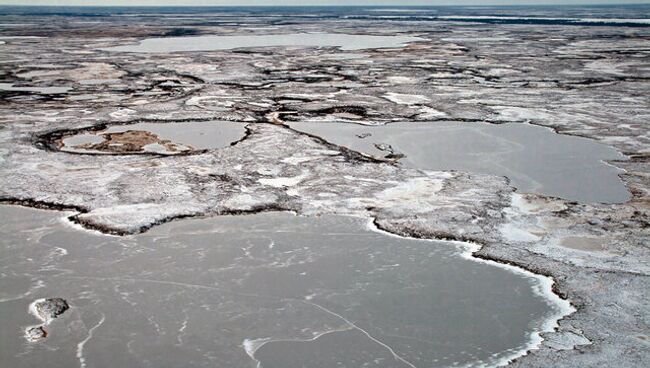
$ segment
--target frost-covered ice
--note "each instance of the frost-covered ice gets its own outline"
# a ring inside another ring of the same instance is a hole
[[[395,93],[389,93],[384,96],[387,100],[398,104],[411,105],[420,104],[431,101],[426,96],[418,95],[401,94]]]

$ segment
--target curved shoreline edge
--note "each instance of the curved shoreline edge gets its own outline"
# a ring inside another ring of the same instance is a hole
[[[554,279],[550,276],[541,275],[528,270],[522,266],[499,262],[475,256],[474,254],[482,249],[482,246],[473,242],[442,239],[432,239],[407,237],[392,233],[382,229],[377,226],[372,217],[367,220],[366,227],[367,230],[402,239],[416,240],[432,242],[446,242],[454,245],[462,251],[459,254],[462,258],[476,262],[487,264],[524,276],[535,282],[532,286],[533,293],[544,298],[548,305],[552,307],[554,311],[553,315],[546,319],[541,325],[539,330],[531,332],[526,347],[518,351],[500,359],[493,365],[481,365],[478,367],[498,367],[507,366],[515,360],[528,355],[531,351],[539,349],[544,341],[542,334],[555,331],[559,326],[558,322],[577,311],[570,301],[562,298],[553,291]]]

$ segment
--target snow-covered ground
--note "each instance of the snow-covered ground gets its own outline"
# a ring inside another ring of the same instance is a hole
[[[107,52],[102,49],[161,34],[164,24],[142,18],[124,22],[119,29],[95,23],[84,32],[51,26],[47,38],[3,38],[2,70],[12,90],[2,92],[0,143],[0,198],[6,203],[75,211],[67,220],[84,228],[120,235],[139,233],[164,222],[183,217],[227,215],[267,211],[290,211],[303,215],[339,214],[371,218],[379,229],[407,237],[471,241],[481,246],[474,256],[516,266],[554,278],[554,292],[570,301],[578,311],[560,321],[557,330],[543,334],[541,347],[511,364],[515,366],[603,366],[636,367],[648,359],[649,206],[648,134],[650,59],[647,43],[650,31],[602,27],[538,26],[531,34],[525,26],[468,24],[462,27],[406,22],[398,24],[402,33],[426,39],[400,48],[356,51],[364,57],[328,59],[342,50],[291,48],[243,52],[217,51],[157,55]],[[539,195],[518,193],[504,177],[462,172],[432,172],[401,166],[398,157],[377,159],[282,125],[292,121],[335,121],[371,125],[408,121],[442,121],[530,124],[552,127],[556,132],[591,138],[617,149],[628,160],[609,163],[626,171],[620,175],[632,197],[623,204],[577,203]],[[98,129],[123,123],[205,121],[230,121],[248,124],[246,136],[227,147],[167,157],[156,155],[97,155],[60,152],[60,140],[78,133],[79,129]],[[316,32],[331,28],[330,20],[315,20],[278,27],[277,33]],[[386,23],[345,20],[346,33],[386,34]],[[95,327],[109,323],[96,315],[82,338],[80,364]],[[201,32],[237,32],[237,26],[204,25]],[[70,86],[64,93],[44,94],[30,88]]]

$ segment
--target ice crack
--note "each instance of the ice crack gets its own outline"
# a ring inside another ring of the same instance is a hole
[[[77,353],[76,355],[79,360],[80,368],[86,368],[86,360],[83,354],[83,350],[85,345],[93,336],[94,331],[104,323],[106,315],[102,314],[101,318],[97,324],[88,330],[88,334],[86,338],[77,344]]]
[[[388,350],[394,358],[396,360],[400,361],[405,364],[412,368],[416,368],[416,366],[405,359],[395,352],[395,350],[385,343],[381,341],[374,337],[368,332],[341,315],[334,312],[318,304],[308,301],[304,301],[304,303],[311,305],[327,313],[339,318],[345,322],[353,328],[359,331],[365,335],[370,339]]]

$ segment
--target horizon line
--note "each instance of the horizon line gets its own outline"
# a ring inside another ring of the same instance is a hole
[[[445,7],[473,7],[471,8],[483,7],[487,8],[492,7],[552,7],[585,6],[618,6],[641,5],[646,5],[650,6],[650,2],[631,2],[629,3],[577,3],[573,4],[569,3],[561,4],[509,4],[477,5],[465,4],[467,5],[365,5],[361,4],[353,5],[329,5],[325,4],[321,5],[236,5],[232,4],[212,5],[104,5],[100,4],[92,5],[68,5],[54,4],[50,5],[36,4],[0,4],[0,7],[58,7],[62,8],[69,7],[98,8],[122,7],[137,8],[206,8],[229,7],[263,8],[280,7],[291,8],[314,7],[353,7],[376,8],[422,8]]]

